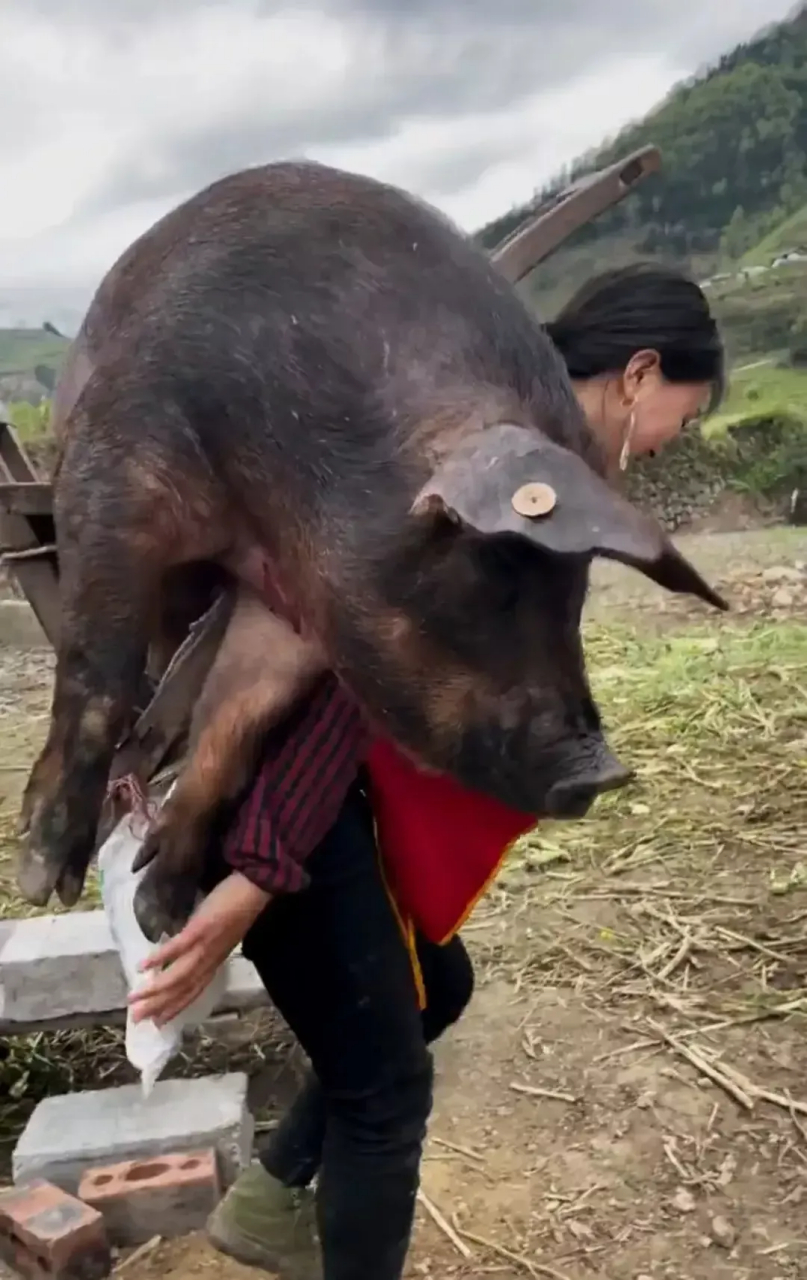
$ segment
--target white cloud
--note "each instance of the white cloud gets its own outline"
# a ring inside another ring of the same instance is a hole
[[[14,132],[0,143],[4,156],[4,183],[16,196],[0,208],[0,242],[29,237],[65,221],[122,157],[133,157],[148,169],[150,144],[163,133],[194,130],[251,112],[296,111],[317,101],[326,109],[343,94],[350,55],[348,32],[336,19],[289,13],[255,21],[247,12],[203,8],[190,24],[179,13],[126,36],[77,27],[60,28],[45,20],[0,13],[0,48],[12,82],[0,87],[4,119],[15,113],[14,90],[26,89],[22,119],[17,111],[19,144],[14,147]],[[156,155],[153,174],[170,186],[174,175],[160,172]],[[176,191],[184,189],[178,174]]]
[[[0,118],[9,123],[0,139],[5,197],[0,207],[0,289],[28,290],[38,309],[48,288],[67,287],[87,294],[125,245],[180,199],[231,168],[300,153],[400,183],[433,201],[470,230],[528,197],[564,164],[649,108],[706,53],[711,56],[790,7],[767,0],[734,0],[721,15],[698,0],[684,0],[678,5],[622,0],[621,11],[634,17],[624,25],[607,19],[600,0],[577,0],[534,21],[512,0],[509,18],[498,1],[436,12],[434,18],[376,18],[371,4],[351,15],[334,4],[267,12],[259,0],[154,5],[132,0],[106,0],[105,22],[89,16],[90,0],[41,0],[30,9],[7,0],[0,14]]]
[[[490,163],[474,182],[448,195],[439,182],[421,192],[468,230],[476,229],[514,205],[528,200],[537,189],[572,159],[616,131],[629,120],[648,111],[680,76],[660,58],[620,59],[602,70],[581,74],[553,94],[535,93],[502,112],[453,119],[408,121],[396,135],[372,144],[319,149],[318,158],[407,186],[407,176],[422,170],[424,154],[433,157],[435,171],[461,146],[465,138],[499,152],[503,159]]]

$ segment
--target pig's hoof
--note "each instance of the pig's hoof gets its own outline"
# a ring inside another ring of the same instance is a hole
[[[59,879],[59,869],[41,850],[34,848],[24,848],[19,858],[16,879],[20,895],[30,904],[40,908],[47,905]]]
[[[72,908],[80,900],[83,891],[85,875],[69,865],[63,870],[56,884],[56,890],[63,907]]]
[[[84,884],[84,873],[71,866],[61,867],[58,861],[50,858],[36,848],[23,851],[18,864],[17,875],[17,886],[22,897],[34,906],[43,907],[47,905],[55,889],[64,907],[71,908],[80,900]]]
[[[28,835],[19,859],[17,869],[17,883],[20,894],[34,906],[45,907],[55,890],[63,905],[69,908],[75,905],[82,894],[91,845],[90,838],[84,833],[70,833],[69,838],[58,824],[49,820],[42,809],[34,809],[28,824]]]
[[[198,888],[195,879],[186,875],[168,874],[160,869],[160,858],[155,858],[148,866],[135,894],[134,909],[140,929],[149,941],[156,944],[165,936],[174,936],[184,928],[193,913],[197,902]]]

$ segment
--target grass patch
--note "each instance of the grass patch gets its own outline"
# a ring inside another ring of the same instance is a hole
[[[703,833],[728,820],[735,831],[735,817],[757,796],[761,771],[768,787],[781,785],[787,794],[780,813],[783,819],[797,807],[807,817],[804,789],[807,778],[807,628],[798,623],[755,623],[743,628],[734,622],[648,637],[627,626],[589,624],[586,644],[594,689],[615,751],[637,771],[633,786],[600,801],[593,816],[581,824],[551,824],[553,839],[560,830],[568,853],[591,867],[624,855],[637,841],[650,851],[652,842],[682,841],[687,848],[702,844]],[[542,826],[529,840],[541,844],[545,830]],[[647,814],[652,815],[652,831],[648,831]]]
[[[807,280],[807,264],[794,264],[748,278],[734,274],[728,280],[716,282],[709,290],[709,299],[733,360],[741,364],[773,351],[789,349],[793,326],[805,313],[805,284]]]
[[[50,416],[50,404],[34,405],[24,401],[13,401],[6,405],[10,421],[23,444],[30,446],[39,446],[53,440],[49,422]]]
[[[749,419],[795,418],[807,423],[807,370],[797,369],[772,363],[733,371],[728,396],[718,412],[703,423],[703,432],[708,439],[724,436],[731,427]]]

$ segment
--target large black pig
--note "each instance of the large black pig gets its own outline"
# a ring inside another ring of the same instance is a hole
[[[78,900],[92,851],[113,752],[133,707],[150,643],[163,639],[163,663],[221,575],[239,583],[236,610],[208,686],[189,761],[157,831],[151,898],[140,900],[140,920],[152,937],[186,916],[204,829],[219,800],[244,782],[245,748],[326,666],[334,668],[377,726],[418,760],[536,816],[580,817],[597,794],[630,776],[608,750],[587,681],[579,627],[591,558],[600,554],[636,567],[664,586],[723,604],[656,525],[610,489],[564,367],[537,321],[483,253],[434,210],[391,186],[312,163],[282,163],[240,172],[211,186],[167,215],[126,252],[99,287],[55,398],[61,448],[53,490],[62,590],[62,624],[49,736],[29,780],[22,812],[28,838],[18,876],[24,895],[42,905],[55,888],[67,906]],[[267,577],[289,608],[285,620],[263,605]]]

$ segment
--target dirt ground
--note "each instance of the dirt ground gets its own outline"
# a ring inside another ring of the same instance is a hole
[[[807,696],[795,663],[777,652],[771,677],[786,685],[786,704],[774,711],[743,667],[727,667],[727,727],[715,749],[686,748],[692,726],[680,719],[680,743],[668,745],[678,780],[677,801],[659,812],[652,801],[661,737],[639,758],[644,790],[615,801],[591,837],[558,832],[538,841],[481,905],[464,934],[477,964],[478,988],[470,1013],[438,1049],[436,1106],[423,1171],[423,1194],[409,1276],[539,1278],[558,1280],[790,1280],[807,1275],[807,973],[807,874],[802,866],[807,840]],[[795,636],[807,602],[807,534],[778,529],[680,540],[708,577],[722,579],[738,610],[725,619],[667,598],[635,576],[605,565],[595,574],[592,620],[664,637],[697,632],[691,662],[702,660],[707,627],[720,639],[763,622],[759,645],[785,620]],[[32,752],[41,739],[48,709],[50,658],[0,649],[0,831],[11,850],[11,823]],[[233,1280],[253,1274],[213,1255],[200,1239],[159,1245],[125,1265],[127,1280]],[[16,910],[10,861],[0,861],[0,915]],[[743,785],[731,786],[709,764],[722,751]],[[625,755],[640,736],[635,724],[621,726],[619,748]],[[708,721],[712,707],[706,686],[693,718]],[[601,677],[629,684],[630,670],[615,675],[604,664]],[[684,827],[682,811],[691,804],[698,817]]]

